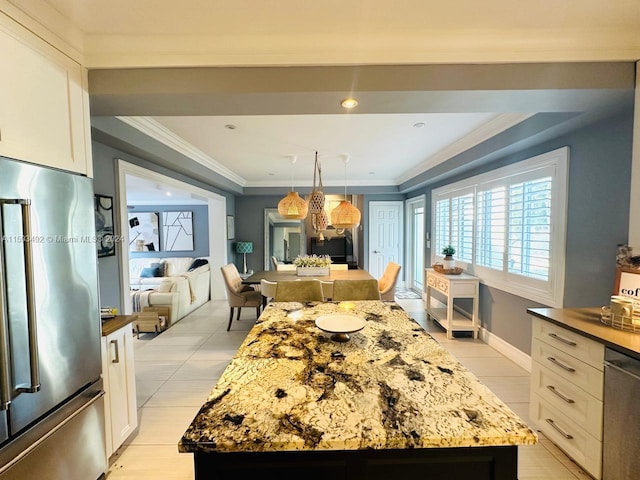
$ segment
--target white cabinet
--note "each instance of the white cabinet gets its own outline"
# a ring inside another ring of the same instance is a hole
[[[102,337],[102,357],[104,386],[106,393],[106,409],[105,407],[107,455],[109,457],[116,451],[137,427],[137,415],[134,359],[132,326],[127,322],[124,326]]]
[[[0,55],[2,70],[0,77],[0,155],[69,171],[92,175],[89,117],[86,71],[83,67],[0,13]]]
[[[550,322],[533,316],[532,320],[533,332],[530,413],[531,421],[553,442],[564,451],[596,479],[601,479],[602,458],[603,410],[603,393],[604,377],[603,373],[604,345]]]
[[[479,284],[479,278],[468,274],[448,275],[439,273],[432,269],[425,269],[426,273],[426,306],[427,314],[436,320],[447,332],[447,338],[452,338],[455,331],[472,331],[474,338],[477,338],[479,327],[479,306],[478,302]],[[472,303],[470,316],[465,315],[455,308],[455,299],[471,299]],[[443,295],[445,302],[444,307],[432,307],[433,300],[432,295],[434,291],[439,292]]]

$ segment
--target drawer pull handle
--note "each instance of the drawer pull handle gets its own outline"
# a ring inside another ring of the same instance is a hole
[[[548,333],[548,337],[549,336],[554,339],[573,347],[577,346],[577,343],[559,336],[557,334],[553,333]]]
[[[557,360],[553,357],[547,357],[547,361],[548,360],[558,366],[567,371],[571,373],[575,373],[575,369],[566,365],[565,365]]]
[[[547,417],[546,422],[549,424],[564,437],[569,440],[575,438],[571,435],[565,432],[559,427],[558,427],[552,419],[548,418]]]
[[[119,363],[119,352],[118,341],[119,340],[115,339],[110,341],[111,344],[114,345],[115,357],[112,361],[112,363]]]
[[[572,404],[576,402],[572,399],[568,397],[557,391],[553,385],[547,385],[546,388],[563,400],[567,403]]]

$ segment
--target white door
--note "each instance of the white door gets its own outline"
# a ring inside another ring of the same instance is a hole
[[[371,201],[369,205],[369,273],[376,278],[380,278],[383,273],[388,262],[392,261],[402,265],[403,227],[403,201]]]

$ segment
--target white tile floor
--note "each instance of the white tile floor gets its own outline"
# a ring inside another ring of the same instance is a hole
[[[239,322],[234,320],[231,332],[227,332],[228,307],[225,301],[208,303],[159,335],[145,334],[135,341],[135,358],[139,429],[114,455],[107,477],[110,480],[159,480],[193,480],[192,455],[177,453],[177,443],[255,321],[255,309],[245,309]],[[481,341],[468,338],[447,340],[443,330],[427,319],[420,300],[399,300],[400,304],[446,348],[528,423],[529,389],[529,374],[524,370]],[[519,447],[519,480],[566,480],[591,478],[540,433],[539,445]]]

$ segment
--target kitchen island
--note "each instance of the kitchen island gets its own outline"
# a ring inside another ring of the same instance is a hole
[[[361,301],[336,303],[272,303],[264,311],[180,441],[178,451],[194,453],[195,477],[201,479],[231,473],[248,473],[273,475],[303,473],[305,478],[388,478],[392,475],[415,474],[428,478],[517,479],[517,445],[536,444],[537,435],[485,386],[438,343],[395,302]],[[351,340],[343,343],[331,341],[330,334],[316,327],[315,319],[322,315],[353,314],[366,319],[363,330],[351,334]]]

